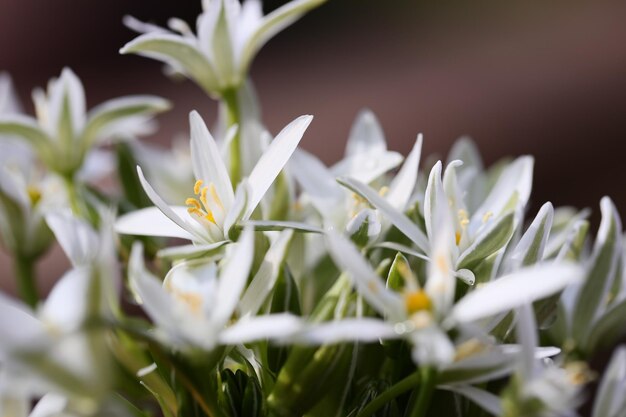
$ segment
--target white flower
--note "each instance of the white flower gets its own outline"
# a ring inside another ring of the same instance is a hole
[[[626,405],[626,398],[623,394],[626,388],[626,348],[622,345],[615,350],[611,359],[606,369],[604,376],[601,380],[594,404],[592,417],[617,417],[623,415]]]
[[[120,233],[136,235],[169,236],[191,240],[200,247],[187,249],[194,251],[201,251],[211,247],[222,245],[230,239],[233,226],[238,222],[248,220],[271,185],[296,148],[313,116],[301,116],[285,127],[271,143],[252,171],[249,177],[238,186],[236,194],[215,141],[197,111],[190,114],[191,136],[191,148],[193,171],[197,180],[193,188],[196,196],[186,199],[187,206],[169,206],[153,189],[143,176],[142,170],[138,168],[140,179],[148,196],[156,206],[134,212],[120,218],[116,225],[116,230]]]
[[[253,256],[253,229],[246,229],[237,243],[229,247],[230,251],[219,265],[212,261],[194,261],[178,263],[168,274],[163,283],[149,272],[144,266],[141,246],[138,242],[133,248],[130,266],[130,276],[131,284],[144,309],[157,326],[157,336],[167,343],[179,348],[198,348],[210,351],[220,345],[233,345],[246,343],[265,338],[284,338],[300,329],[300,321],[294,316],[283,314],[253,317],[249,315],[239,320],[235,319],[249,274]],[[255,313],[258,309],[255,303],[246,303],[243,313]],[[250,299],[250,295],[244,295],[244,299]],[[262,295],[257,291],[256,296]]]
[[[197,19],[197,34],[194,35],[186,23],[179,19],[170,19],[169,24],[172,31],[152,25],[142,23],[132,18],[125,18],[126,25],[139,32],[147,32],[127,44],[121,49],[121,53],[135,53],[163,61],[175,70],[184,74],[193,80],[209,94],[215,96],[222,94],[225,90],[238,89],[244,81],[252,60],[263,45],[275,35],[298,19],[309,10],[324,2],[326,0],[294,0],[263,17],[261,0],[245,0],[242,5],[238,0],[204,0],[203,5],[203,12]]]
[[[386,287],[354,245],[340,235],[330,231],[327,236],[329,252],[337,264],[350,275],[357,290],[365,299],[385,320],[370,318],[333,322],[314,331],[318,342],[330,343],[343,340],[355,340],[373,341],[379,339],[404,337],[413,344],[413,359],[419,364],[431,364],[441,367],[452,362],[455,351],[454,345],[447,335],[448,330],[457,326],[463,326],[514,308],[524,303],[540,299],[559,291],[567,285],[579,281],[583,272],[577,267],[568,263],[555,264],[523,269],[513,274],[505,276],[472,291],[455,303],[454,298],[456,282],[445,237],[439,240],[435,246],[425,285],[422,289],[410,271],[404,271],[405,287],[401,294]]]
[[[47,167],[62,175],[73,176],[82,166],[90,150],[107,139],[114,137],[125,137],[146,133],[146,121],[156,113],[166,110],[170,106],[166,100],[152,96],[130,96],[106,101],[87,112],[85,106],[85,94],[81,82],[70,69],[65,68],[58,79],[53,79],[49,82],[47,94],[42,89],[37,89],[32,93],[37,119],[20,114],[0,115],[0,134],[10,135],[25,140],[45,163]]]
[[[308,200],[319,214],[324,225],[346,230],[349,235],[356,235],[364,226],[368,241],[373,241],[386,230],[389,223],[379,217],[361,197],[344,189],[334,180],[338,176],[348,176],[366,183],[370,183],[380,180],[386,173],[399,165],[403,159],[399,153],[388,150],[382,130],[373,113],[365,110],[358,115],[352,128],[347,144],[345,157],[331,168],[326,168],[321,161],[312,155],[300,150],[295,153],[290,163],[290,171],[304,190],[301,200],[305,204]],[[405,211],[416,183],[422,142],[420,135],[401,169],[389,185],[381,187],[380,192],[384,200],[400,211]],[[314,218],[306,221],[315,222]]]

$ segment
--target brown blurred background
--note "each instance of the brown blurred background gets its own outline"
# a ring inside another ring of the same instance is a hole
[[[596,209],[600,197],[611,194],[621,211],[626,214],[626,169],[622,169],[626,134],[626,2],[526,1],[476,1],[332,0],[268,43],[256,60],[251,72],[262,102],[265,121],[274,133],[299,114],[315,114],[315,119],[302,144],[329,162],[340,157],[352,120],[361,107],[369,107],[379,116],[392,149],[407,152],[418,131],[425,134],[424,154],[446,154],[452,142],[462,134],[469,134],[478,142],[487,164],[507,155],[532,154],[536,156],[535,185],[532,212],[544,201]],[[89,106],[119,95],[150,92],[173,100],[174,109],[160,118],[161,130],[152,140],[167,143],[174,134],[187,131],[187,113],[196,108],[209,122],[216,118],[216,108],[191,81],[175,82],[162,75],[160,63],[140,57],[118,55],[118,49],[135,35],[120,24],[124,13],[163,25],[171,15],[193,23],[200,9],[200,1],[162,1],[2,0],[0,7],[0,68],[11,72],[26,109],[31,109],[30,92],[34,86],[43,85],[66,65],[74,69],[86,85]],[[43,277],[57,277],[67,268],[57,247],[39,266]],[[6,256],[0,256],[0,286],[12,292],[13,286]],[[265,1],[266,10],[272,10],[284,1]]]

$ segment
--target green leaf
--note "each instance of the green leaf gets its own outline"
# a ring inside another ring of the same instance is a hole
[[[133,53],[145,56],[165,62],[180,70],[191,78],[211,96],[214,97],[218,96],[219,86],[218,78],[211,64],[193,42],[173,34],[161,34],[149,33],[138,37],[124,46],[119,52],[123,54]]]
[[[402,253],[398,252],[395,257],[388,274],[387,279],[387,287],[395,291],[401,291],[405,286],[406,280],[412,276],[412,272],[408,261]]]
[[[126,143],[117,143],[116,150],[118,173],[118,178],[122,187],[125,198],[137,208],[151,207],[152,203],[144,191],[139,180],[136,167],[138,163],[130,146]]]
[[[499,250],[508,243],[514,231],[514,212],[510,212],[495,221],[488,229],[479,235],[474,243],[467,249],[463,253],[457,261],[457,269],[466,268],[470,269]]]
[[[602,219],[592,257],[591,263],[588,269],[586,279],[579,292],[574,308],[572,324],[572,335],[579,345],[584,345],[586,341],[600,310],[604,309],[604,304],[607,300],[607,296],[616,272],[618,263],[622,249],[621,238],[621,224],[619,216],[612,202],[608,197],[604,197],[601,202]]]

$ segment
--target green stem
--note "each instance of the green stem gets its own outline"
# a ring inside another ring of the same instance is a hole
[[[73,175],[63,176],[65,183],[69,201],[70,207],[74,215],[81,217],[81,205],[79,202],[78,196],[75,184],[73,180]]]
[[[422,378],[422,385],[419,394],[411,412],[409,417],[423,417],[425,416],[431,401],[433,392],[435,388],[437,372],[435,368],[431,367],[425,367],[420,370]]]
[[[420,382],[421,376],[418,370],[398,382],[383,392],[369,403],[358,413],[357,417],[369,417],[390,401],[407,391],[417,386]]]
[[[15,270],[17,282],[17,289],[20,296],[25,303],[34,308],[37,304],[39,300],[35,277],[35,269],[34,271],[35,262],[33,258],[26,257],[18,255],[15,255]]]
[[[235,125],[239,125],[238,129],[230,145],[230,173],[231,181],[234,186],[239,183],[242,174],[241,159],[241,149],[240,138],[241,124],[240,126],[241,118],[237,89],[228,89],[222,93],[222,98],[227,110],[227,129]]]

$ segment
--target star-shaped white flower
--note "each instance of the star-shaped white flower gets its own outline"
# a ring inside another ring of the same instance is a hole
[[[212,96],[218,96],[228,89],[238,89],[245,80],[247,72],[254,57],[264,44],[271,38],[298,19],[309,10],[323,3],[326,0],[297,0],[289,2],[266,16],[263,16],[261,0],[245,0],[242,5],[238,0],[204,0],[203,11],[197,19],[196,35],[183,20],[172,18],[169,22],[170,30],[153,25],[142,23],[132,18],[126,18],[125,23],[134,30],[145,33],[127,44],[121,49],[121,53],[135,53],[162,61],[175,70],[182,73],[194,81]]]
[[[119,233],[135,235],[166,236],[188,239],[194,242],[195,247],[180,248],[174,250],[195,252],[208,250],[221,246],[230,240],[234,225],[238,222],[248,220],[273,182],[296,148],[313,116],[300,116],[284,128],[271,143],[257,163],[248,178],[238,185],[236,194],[216,143],[197,111],[190,114],[192,164],[196,182],[193,187],[195,195],[185,201],[186,206],[170,206],[156,193],[144,177],[140,167],[138,173],[145,191],[156,207],[143,209],[121,217],[117,222],[116,229]]]

